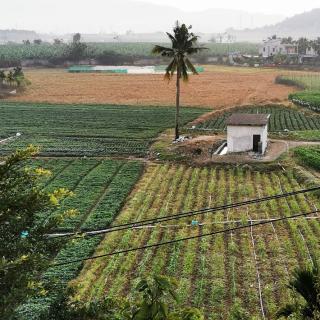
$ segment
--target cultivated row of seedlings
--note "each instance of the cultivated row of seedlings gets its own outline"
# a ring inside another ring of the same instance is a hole
[[[57,214],[67,210],[80,208],[79,213],[73,217],[69,218],[62,223],[57,231],[80,231],[83,229],[98,229],[109,226],[119,212],[127,197],[140,175],[143,165],[138,162],[131,162],[111,160],[79,159],[68,162],[63,160],[62,165],[56,160],[51,160],[47,163],[43,163],[43,167],[52,168],[55,176],[48,183],[44,181],[44,185],[47,190],[53,190],[59,187],[65,187],[74,192],[74,196],[65,200],[57,211],[52,214]],[[55,287],[47,296],[32,299],[19,308],[19,314],[21,319],[39,319],[36,317],[45,316],[52,304],[58,299],[60,290],[65,288],[68,282],[76,277],[83,263],[80,262],[57,267],[52,267],[47,270],[42,277],[44,282],[57,280]],[[61,248],[54,260],[56,263],[87,258],[92,255],[96,247],[102,239],[102,236],[96,236],[72,240],[64,239],[61,243]],[[40,216],[42,223],[48,217],[48,212],[43,212]]]
[[[291,299],[290,293],[286,286],[291,273],[296,266],[310,263],[310,258],[319,248],[319,223],[317,219],[289,220],[230,232],[166,246],[154,248],[87,262],[79,277],[73,283],[77,289],[76,299],[86,300],[106,295],[111,297],[128,294],[135,284],[135,278],[156,272],[176,277],[179,281],[179,293],[182,301],[204,309],[210,319],[225,318],[232,305],[240,300],[243,306],[258,318],[271,318],[279,306]],[[150,165],[125,207],[116,220],[115,224],[150,218],[234,202],[300,189],[301,187],[290,172],[279,171],[259,172],[239,168],[194,168],[170,165]],[[307,194],[272,201],[203,215],[165,222],[155,225],[108,234],[98,247],[96,254],[102,254],[108,252],[212,232],[234,227],[253,224],[261,220],[288,216],[302,212],[313,210],[318,201],[315,196]]]

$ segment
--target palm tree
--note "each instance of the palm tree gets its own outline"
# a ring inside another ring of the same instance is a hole
[[[292,304],[288,304],[281,308],[277,313],[277,318],[285,317],[288,318],[294,315],[298,316],[298,318],[307,319],[319,319],[320,305],[319,297],[320,291],[319,283],[320,277],[319,268],[317,263],[314,258],[313,268],[307,268],[297,269],[293,275],[293,279],[289,283],[289,288],[293,291],[297,298]]]
[[[197,46],[197,41],[199,37],[190,32],[191,26],[187,27],[185,24],[180,25],[178,21],[173,30],[173,34],[167,33],[167,34],[171,41],[173,47],[166,47],[157,45],[153,48],[152,53],[171,58],[170,62],[166,69],[165,77],[169,82],[176,71],[176,105],[175,128],[175,139],[177,140],[179,137],[179,120],[180,98],[180,81],[181,77],[184,81],[188,81],[188,71],[190,71],[194,74],[198,74],[195,68],[187,56],[195,54],[206,48]]]

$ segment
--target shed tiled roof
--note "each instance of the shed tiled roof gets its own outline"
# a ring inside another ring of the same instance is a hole
[[[226,124],[228,125],[243,126],[264,126],[268,124],[268,119],[269,121],[270,114],[252,114],[238,113],[234,113],[226,120]]]

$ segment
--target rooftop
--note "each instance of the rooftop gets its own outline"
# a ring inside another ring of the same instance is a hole
[[[226,124],[228,125],[243,126],[264,126],[268,124],[268,119],[269,121],[270,114],[254,114],[238,113],[234,113],[226,120]]]

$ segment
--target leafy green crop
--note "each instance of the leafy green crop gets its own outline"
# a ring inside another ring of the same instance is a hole
[[[227,112],[223,114],[206,121],[198,125],[196,129],[215,130],[226,130],[225,120],[234,112],[243,113],[270,113],[269,128],[269,132],[276,132],[288,130],[291,131],[316,130],[320,130],[320,117],[305,113],[295,109],[291,108],[275,106],[269,105],[270,106],[258,107],[249,107],[236,109],[231,112]]]
[[[174,117],[175,109],[171,107],[144,107],[104,105],[54,105],[38,104],[30,105],[0,104],[0,139],[14,136],[18,131],[22,135],[6,144],[0,144],[0,153],[7,153],[12,150],[31,144],[40,146],[42,155],[75,156],[122,155],[129,155],[143,156],[148,152],[149,145],[158,134],[167,128],[174,126]],[[183,108],[181,114],[181,124],[185,124],[207,110],[191,108]]]
[[[317,170],[320,170],[320,148],[318,147],[299,147],[295,149],[294,150],[294,155],[299,159],[302,164],[309,166]]]

